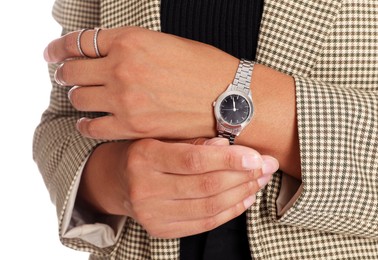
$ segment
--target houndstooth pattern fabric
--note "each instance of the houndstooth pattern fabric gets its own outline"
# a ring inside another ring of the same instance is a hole
[[[277,173],[270,184],[258,194],[256,203],[247,211],[249,242],[254,259],[378,259],[378,2],[365,0],[329,0],[315,1],[265,0],[256,61],[289,74],[295,78],[298,125],[302,168],[303,192],[291,208],[281,218],[276,215],[276,201],[280,187],[281,174]],[[77,170],[94,147],[102,142],[81,137],[74,128],[76,120],[83,115],[72,108],[67,98],[67,90],[56,85],[52,78],[51,104],[44,114],[40,125],[36,130],[34,142],[34,155],[57,210],[60,222],[65,214],[67,200],[76,177]],[[54,17],[63,26],[63,33],[87,27],[115,27],[127,25],[143,26],[155,30],[160,30],[159,0],[56,0],[53,12]],[[179,240],[163,240],[150,237],[134,220],[128,219],[119,241],[112,247],[100,249],[77,239],[62,239],[63,243],[71,248],[93,252],[91,259],[179,259]],[[55,68],[52,64],[50,68],[51,77]]]

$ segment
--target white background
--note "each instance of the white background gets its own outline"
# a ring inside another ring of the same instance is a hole
[[[0,110],[2,114],[0,121],[0,225],[0,259],[14,259],[63,260],[88,259],[88,254],[72,250],[61,245],[58,238],[58,229],[55,208],[52,204],[36,165],[32,159],[32,140],[34,130],[40,119],[41,114],[48,104],[49,99],[50,85],[46,64],[43,59],[43,51],[48,42],[60,35],[61,28],[53,19],[51,13],[53,0],[17,0],[0,1]]]

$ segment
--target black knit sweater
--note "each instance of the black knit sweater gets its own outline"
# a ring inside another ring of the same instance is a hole
[[[263,6],[263,0],[161,0],[161,29],[164,32],[210,44],[238,58],[243,58],[251,60],[255,59],[258,35]],[[181,238],[180,255],[180,260],[244,260],[251,259],[246,232],[246,224],[245,213],[239,217],[211,231],[189,237]]]

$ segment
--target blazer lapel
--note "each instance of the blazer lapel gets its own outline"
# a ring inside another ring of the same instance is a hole
[[[297,1],[287,0],[265,0],[264,5],[264,11],[260,30],[257,54],[257,62],[262,63],[286,73],[300,75],[304,76],[309,74],[314,63],[319,56],[325,39],[334,21],[342,2],[341,0],[329,0],[313,1],[301,0]]]

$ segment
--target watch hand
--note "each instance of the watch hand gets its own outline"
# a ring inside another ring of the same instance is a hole
[[[233,105],[233,110],[235,113],[236,110],[234,97],[232,97]]]

